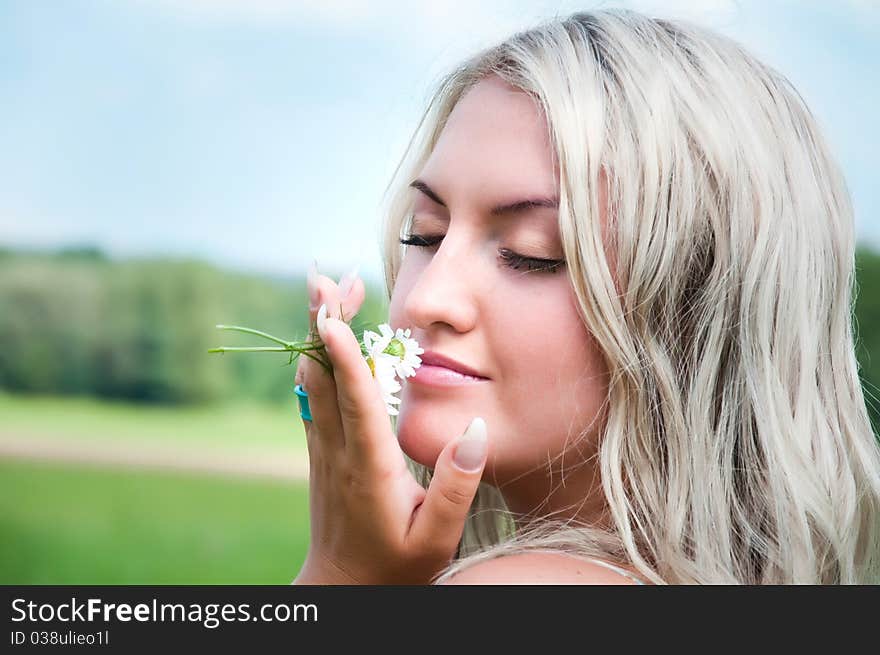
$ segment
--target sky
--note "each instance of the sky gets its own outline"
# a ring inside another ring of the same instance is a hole
[[[386,187],[438,79],[461,59],[543,19],[594,8],[625,7],[664,17],[691,19],[736,39],[792,81],[817,118],[843,168],[854,203],[858,240],[880,248],[880,187],[874,160],[880,148],[876,108],[880,103],[880,0],[810,1],[650,0],[615,2],[432,0],[428,2],[329,0],[0,0],[0,245],[35,248],[95,245],[118,257],[164,255],[196,257],[239,270],[282,276],[302,275],[313,258],[321,272],[337,275],[359,264],[363,278],[381,281],[380,230]]]

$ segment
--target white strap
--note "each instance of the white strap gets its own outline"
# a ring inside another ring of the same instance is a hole
[[[646,584],[632,573],[615,565],[614,565],[599,559],[593,558],[588,558],[589,560],[616,572],[635,581],[637,584]]]

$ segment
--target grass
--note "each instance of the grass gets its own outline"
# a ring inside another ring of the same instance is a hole
[[[304,429],[293,393],[289,404],[279,406],[250,403],[231,404],[214,407],[187,407],[147,406],[131,403],[102,400],[86,397],[67,397],[19,395],[0,392],[0,413],[3,433],[25,436],[56,436],[74,439],[96,439],[107,438],[154,442],[158,440],[225,445],[288,446],[300,449],[304,455],[307,451]]]
[[[170,472],[122,471],[63,464],[35,463],[0,459],[0,584],[287,584],[296,576],[308,545],[308,484],[263,479],[229,478]],[[107,440],[213,448],[213,452],[234,448],[299,451],[307,458],[305,438],[294,397],[288,406],[233,404],[213,408],[148,406],[80,397],[25,396],[0,392],[0,433],[13,437],[68,439],[81,442]]]
[[[288,584],[296,575],[305,557],[309,538],[308,488],[302,484],[191,476],[168,473],[122,472],[0,460],[0,584]]]

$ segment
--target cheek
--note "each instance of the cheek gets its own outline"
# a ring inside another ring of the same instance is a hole
[[[493,335],[494,340],[493,349],[498,348],[498,357],[503,363],[505,379],[535,384],[539,393],[544,389],[554,389],[564,380],[568,378],[569,369],[579,366],[575,360],[581,361],[585,352],[586,331],[570,301],[566,288],[560,280],[558,285],[546,285],[526,293],[509,291],[498,294],[494,301],[495,311],[498,321],[498,329]]]
[[[502,357],[506,365],[503,385],[499,391],[499,407],[510,431],[511,439],[505,444],[512,469],[546,463],[548,452],[552,455],[571,445],[581,431],[587,429],[592,441],[603,423],[602,412],[608,381],[607,368],[596,343],[586,329],[567,295],[550,293],[527,308],[520,302],[512,306],[518,307],[515,331],[507,331],[517,336],[504,341]]]
[[[523,473],[545,466],[551,460],[573,466],[590,458],[596,451],[600,434],[605,422],[607,383],[602,367],[587,348],[562,350],[555,356],[537,359],[542,364],[524,372],[519,381],[505,388],[499,400],[499,413],[505,429],[497,444],[496,474],[500,480],[515,479]]]
[[[608,389],[609,376],[607,367],[595,341],[582,326],[579,333],[573,334],[566,346],[561,343],[570,356],[560,361],[561,380],[556,389],[560,415],[571,420],[572,438],[581,430],[588,429],[593,442],[598,431],[604,424],[604,405]]]

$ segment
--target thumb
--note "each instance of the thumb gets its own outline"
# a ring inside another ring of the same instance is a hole
[[[427,493],[413,523],[410,536],[415,542],[433,550],[441,549],[452,557],[460,541],[467,515],[479,486],[487,457],[488,447],[486,422],[480,417],[475,417],[462,436],[445,447],[438,458]]]

